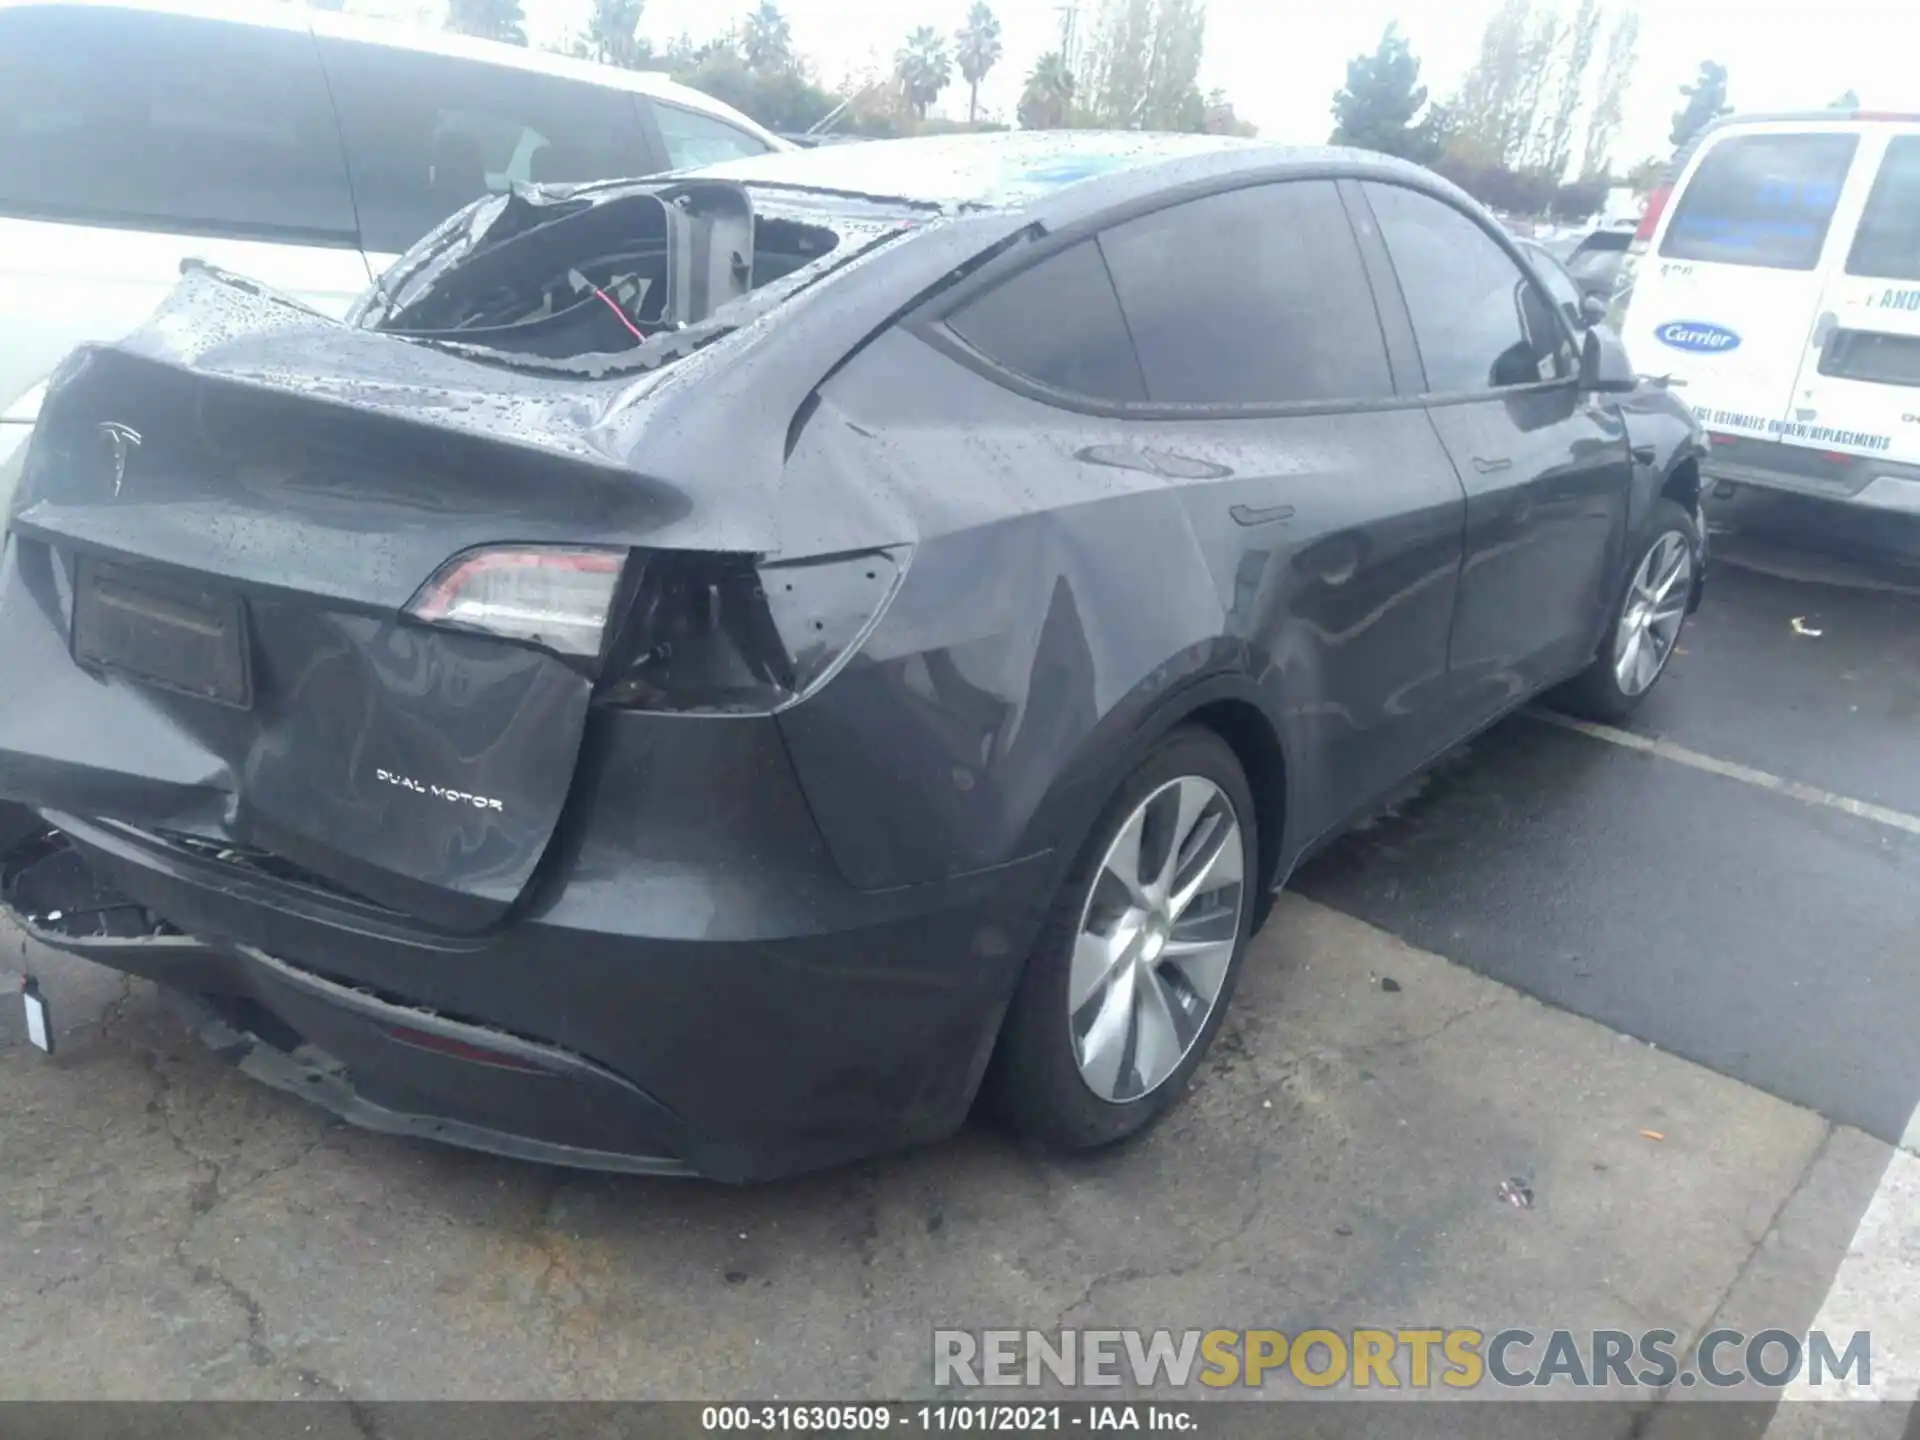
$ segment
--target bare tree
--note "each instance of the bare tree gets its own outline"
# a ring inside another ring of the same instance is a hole
[[[1534,18],[1531,0],[1504,0],[1483,29],[1479,54],[1450,109],[1455,121],[1448,148],[1458,158],[1485,165],[1506,165],[1526,80],[1524,69]]]
[[[1639,16],[1638,9],[1630,5],[1617,14],[1609,33],[1585,140],[1580,170],[1582,175],[1597,175],[1608,172],[1611,152],[1623,121],[1626,98],[1638,60]]]
[[[1146,99],[1146,63],[1152,42],[1154,0],[1103,0],[1094,25],[1091,42],[1084,48],[1076,88],[1082,108],[1093,124],[1125,129],[1136,123]]]
[[[1557,89],[1550,127],[1545,128],[1540,149],[1543,166],[1556,177],[1563,177],[1572,156],[1574,130],[1588,87],[1589,72],[1597,49],[1604,12],[1599,0],[1580,0],[1567,35],[1566,53],[1557,68],[1554,83]]]
[[[1520,50],[1518,77],[1504,121],[1502,155],[1505,164],[1517,170],[1544,168],[1548,124],[1545,114],[1557,58],[1566,23],[1556,8],[1535,9],[1527,25]]]
[[[1205,124],[1205,104],[1196,82],[1204,45],[1204,11],[1200,0],[1104,0],[1093,39],[1084,56],[1078,87],[1088,117],[1098,125],[1131,129],[1199,129]]]

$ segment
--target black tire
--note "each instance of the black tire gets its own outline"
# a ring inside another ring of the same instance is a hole
[[[1553,693],[1549,700],[1558,708],[1601,722],[1613,724],[1628,717],[1656,687],[1667,666],[1666,657],[1652,680],[1636,695],[1622,690],[1614,665],[1615,646],[1625,619],[1628,590],[1650,552],[1670,533],[1679,533],[1687,547],[1697,585],[1703,547],[1695,517],[1678,503],[1664,498],[1656,502],[1636,544],[1629,549],[1629,561],[1614,590],[1612,617],[1595,658],[1585,671]],[[1686,621],[1683,615],[1674,642],[1676,647]]]
[[[1052,904],[1008,1012],[982,1090],[989,1111],[1017,1133],[1056,1148],[1087,1151],[1143,1131],[1178,1101],[1210,1046],[1231,1001],[1257,909],[1259,839],[1255,807],[1242,769],[1232,749],[1213,731],[1184,725],[1166,735],[1122,784],[1102,814]],[[1096,876],[1120,828],[1145,800],[1170,782],[1189,775],[1209,780],[1224,794],[1239,825],[1244,876],[1232,952],[1212,1008],[1182,1059],[1161,1083],[1140,1096],[1117,1104],[1095,1093],[1080,1073],[1070,1029],[1067,995],[1073,951]]]

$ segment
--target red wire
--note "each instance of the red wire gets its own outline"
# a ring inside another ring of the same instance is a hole
[[[610,308],[623,325],[639,342],[644,343],[646,337],[631,321],[617,303],[599,287],[590,284],[589,288]]]

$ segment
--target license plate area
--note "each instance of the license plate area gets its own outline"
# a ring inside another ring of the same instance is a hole
[[[75,662],[86,668],[118,672],[144,683],[243,709],[253,703],[245,611],[238,595],[126,566],[82,556],[76,566],[71,647]]]

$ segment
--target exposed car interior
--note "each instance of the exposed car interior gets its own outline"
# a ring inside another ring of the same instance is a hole
[[[546,202],[518,194],[496,203],[496,217],[471,241],[455,266],[435,265],[422,279],[407,282],[376,328],[411,338],[453,340],[511,354],[552,358],[618,351],[706,319],[731,301],[832,251],[839,241],[835,231],[782,218],[756,216],[747,190],[733,183],[705,181]]]

